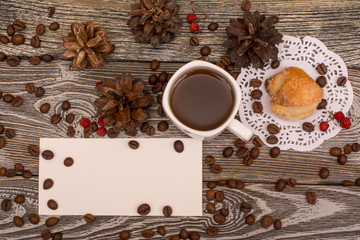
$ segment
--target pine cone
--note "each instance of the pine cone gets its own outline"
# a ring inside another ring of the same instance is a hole
[[[123,74],[113,80],[103,80],[103,83],[97,87],[102,96],[96,99],[94,103],[98,109],[97,114],[99,116],[104,117],[104,123],[107,128],[112,126],[117,130],[121,130],[125,128],[127,132],[132,132],[138,126],[147,121],[149,117],[148,111],[151,105],[155,101],[151,95],[145,95],[144,90],[145,84],[140,80],[133,80],[132,74]]]
[[[178,33],[180,28],[182,24],[182,21],[178,14],[180,7],[175,0],[140,0],[140,4],[134,4],[130,13],[131,18],[127,24],[135,35],[136,42],[146,43],[150,43],[154,48],[161,43],[168,43],[174,39],[176,33]]]
[[[256,69],[261,68],[271,59],[277,59],[278,50],[276,45],[282,42],[282,36],[274,26],[280,19],[276,16],[266,17],[262,15],[257,11],[253,13],[245,10],[243,19],[234,19],[230,20],[230,26],[226,28],[228,39],[223,44],[224,48],[228,48],[227,53],[235,63],[235,67],[248,67],[251,63]]]
[[[71,31],[68,35],[63,37],[63,45],[66,49],[61,56],[65,59],[73,59],[71,66],[72,68],[76,68],[80,71],[86,68],[97,68],[104,65],[104,60],[108,55],[109,53],[113,52],[115,48],[113,44],[107,39],[105,30],[98,26],[96,28],[93,23],[94,22],[88,21],[90,22],[80,24],[76,22],[72,24]]]

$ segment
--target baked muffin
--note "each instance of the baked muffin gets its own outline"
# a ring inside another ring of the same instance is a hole
[[[307,74],[302,69],[295,67],[289,67],[270,78],[266,82],[266,87],[271,97],[271,109],[273,113],[283,119],[291,121],[301,120],[310,116],[320,103],[323,96],[323,89]]]

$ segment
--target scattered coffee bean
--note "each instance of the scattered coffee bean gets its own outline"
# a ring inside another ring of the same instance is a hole
[[[226,209],[222,208],[224,209],[220,209],[220,214],[226,217],[229,215],[229,209]]]
[[[216,188],[217,184],[216,181],[210,181],[207,183],[207,187],[211,189],[212,189]]]
[[[163,213],[165,217],[170,217],[172,214],[172,208],[169,206],[165,206],[163,209]]]
[[[0,136],[0,149],[4,147],[5,145],[5,141],[4,137]]]
[[[343,165],[347,163],[347,156],[342,154],[338,156],[337,162],[341,165]]]
[[[165,112],[162,107],[163,106],[159,105],[157,112],[159,116],[164,117],[166,116]]]
[[[255,113],[262,113],[263,111],[263,107],[261,103],[262,102],[256,101],[252,104],[252,108]]]
[[[316,194],[313,192],[307,192],[306,196],[307,200],[308,203],[314,205],[316,203],[317,199]]]
[[[265,216],[262,221],[262,226],[266,228],[270,227],[273,223],[273,220],[271,216]]]
[[[142,236],[145,238],[152,238],[154,236],[154,232],[152,230],[148,229],[142,231]]]
[[[278,68],[280,65],[280,61],[276,59],[277,60],[273,60],[271,63],[271,68],[274,69]]]
[[[35,87],[33,83],[27,83],[25,86],[26,91],[29,93],[33,93],[35,91]]]
[[[197,232],[190,232],[189,235],[189,239],[192,240],[199,240],[200,238],[200,234]]]
[[[19,204],[23,204],[25,202],[25,198],[24,195],[20,194],[16,196],[14,200],[15,202],[15,203]]]
[[[277,125],[273,124],[269,124],[267,127],[267,131],[268,130],[270,134],[278,134],[280,131],[279,127]]]
[[[8,38],[5,36],[0,36],[0,43],[4,44],[8,44],[10,42]]]
[[[51,123],[54,124],[58,124],[61,120],[62,119],[60,115],[59,114],[56,114],[52,115],[52,116],[50,120]]]
[[[270,156],[273,158],[275,158],[280,155],[280,151],[281,152],[279,147],[272,147],[270,150]]]
[[[221,186],[225,186],[227,183],[227,181],[225,180],[220,180],[219,182],[218,180],[218,185]]]
[[[14,138],[15,136],[15,131],[12,129],[6,129],[5,132],[5,136],[10,139]]]
[[[49,201],[48,199],[47,205],[50,209],[55,210],[58,208],[58,205],[56,201],[52,199],[50,199]]]
[[[20,163],[15,163],[14,166],[14,168],[16,172],[20,172],[24,171],[24,166]]]
[[[150,206],[148,204],[144,203],[145,204],[141,204],[138,208],[137,210],[138,214],[142,215],[143,216],[148,215],[151,210]]]
[[[327,104],[327,100],[326,99],[322,99],[318,106],[317,107],[318,110],[324,109],[325,108]]]
[[[2,211],[9,211],[11,208],[11,201],[8,199],[4,199],[1,203],[1,207]]]
[[[45,27],[45,25],[41,24],[39,24],[36,28],[36,34],[39,35],[39,36],[44,34],[46,30]]]
[[[62,240],[63,238],[63,234],[60,232],[55,232],[52,237],[52,240]]]
[[[169,127],[169,125],[167,121],[161,121],[157,124],[159,125],[157,126],[159,131],[163,132],[167,130]]]
[[[216,31],[217,30],[219,25],[217,24],[219,23],[213,22],[208,25],[208,30],[211,31]]]
[[[356,178],[355,184],[358,186],[360,186],[360,178],[358,178],[357,180]]]
[[[252,159],[254,159],[258,158],[260,152],[259,149],[260,148],[254,147],[250,150],[250,155]]]
[[[25,38],[23,34],[15,34],[11,37],[11,41],[13,45],[20,45],[24,44],[25,40]]]
[[[240,210],[243,212],[248,213],[251,211],[252,207],[252,205],[250,203],[246,202],[242,202],[240,206]]]
[[[180,236],[177,234],[173,235],[170,237],[170,240],[180,240]]]
[[[325,75],[327,72],[328,71],[327,68],[324,63],[319,64],[316,68],[316,69],[320,75]]]
[[[93,132],[92,129],[92,127],[90,126],[86,127],[85,127],[83,131],[84,135],[84,137],[88,138],[89,137],[90,137]]]
[[[331,156],[338,157],[342,152],[341,148],[337,147],[332,147],[330,150],[330,154]]]
[[[344,180],[343,183],[344,186],[355,186],[355,183],[353,181],[349,180]]]
[[[71,105],[69,101],[68,100],[64,100],[66,101],[63,101],[61,108],[62,106],[62,110],[66,111],[70,109],[71,107]]]
[[[162,88],[162,83],[158,82],[154,84],[151,90],[154,94],[155,94],[160,92]]]
[[[207,200],[211,201],[215,199],[215,191],[211,189],[207,191],[206,196]]]
[[[236,184],[235,188],[240,190],[244,188],[245,186],[245,185],[241,180],[237,180],[236,183]]]
[[[48,10],[48,17],[52,17],[53,16],[55,12],[55,8],[53,7],[49,7]]]
[[[71,113],[67,114],[67,115],[65,119],[66,122],[68,123],[72,123],[74,121],[75,117],[76,116],[72,113]]]
[[[228,158],[232,156],[233,152],[233,148],[231,147],[226,147],[223,151],[223,156],[226,158]]]
[[[224,56],[221,58],[221,62],[226,66],[229,66],[231,64],[231,60],[230,57],[226,56]]]
[[[13,177],[17,176],[16,175],[16,171],[13,169],[8,169],[6,173],[6,175],[8,178]]]
[[[329,170],[326,168],[321,168],[319,171],[319,175],[321,179],[325,179],[328,178],[329,174]]]
[[[215,193],[215,197],[216,201],[221,202],[223,201],[225,197],[223,192],[222,191],[218,191]]]
[[[7,170],[5,167],[1,167],[0,170],[0,176],[6,176]],[[3,137],[0,137],[0,149],[1,147],[1,138]]]
[[[210,226],[206,229],[206,233],[207,235],[212,237],[217,235],[218,233],[218,228],[214,226]]]
[[[57,31],[58,30],[60,26],[59,23],[55,22],[54,22],[49,25],[49,29],[53,31]]]
[[[320,76],[316,79],[316,83],[322,88],[326,86],[327,82],[326,78],[324,76]]]
[[[352,148],[350,144],[346,144],[344,147],[344,153],[347,154],[351,154],[352,152]]]
[[[216,208],[214,204],[210,202],[208,202],[206,206],[206,209],[209,213],[214,214],[216,210]]]
[[[215,158],[211,155],[207,155],[209,156],[206,156],[204,160],[205,160],[206,163],[210,165],[215,163]]]
[[[250,82],[250,86],[255,87],[260,87],[262,85],[262,81],[258,79],[252,79]]]
[[[227,185],[230,189],[234,189],[236,186],[236,180],[234,179],[231,179],[227,180]]]
[[[352,147],[352,151],[355,152],[359,152],[360,150],[360,144],[358,143],[353,143],[351,147]]]
[[[286,184],[287,184],[285,180],[281,179],[279,179],[276,183],[275,187],[276,191],[279,191],[280,192],[284,190],[286,186]]]
[[[215,174],[219,174],[222,170],[221,166],[217,164],[211,164],[210,167],[210,171]]]
[[[4,61],[6,59],[6,55],[2,52],[0,52],[0,62]],[[0,97],[1,99],[1,95]]]
[[[262,91],[258,89],[256,89],[252,91],[251,94],[250,94],[253,99],[260,99],[262,95]]]
[[[289,179],[288,180],[288,185],[291,187],[295,187],[297,183],[296,179],[291,178]]]
[[[47,63],[52,61],[53,59],[53,57],[52,56],[48,54],[45,54],[41,56],[42,61],[43,61]]]
[[[38,97],[42,97],[45,93],[45,92],[44,88],[40,87],[39,87],[35,89],[35,96]]]
[[[195,37],[191,37],[190,40],[190,45],[194,46],[198,46],[199,44],[199,39]]]
[[[267,137],[266,141],[270,144],[276,144],[278,142],[278,138],[274,135],[271,135]]]
[[[19,65],[21,61],[21,59],[19,57],[15,56],[9,56],[8,55],[7,60],[8,65],[14,67]]]
[[[309,132],[313,132],[314,130],[314,125],[310,122],[306,122],[304,123],[303,123],[302,127],[304,131]]]
[[[131,235],[129,231],[128,230],[124,230],[120,232],[119,236],[121,240],[126,240],[130,239]]]
[[[215,214],[213,217],[214,221],[220,224],[224,224],[226,221],[226,217],[222,216],[224,215],[219,214]]]
[[[253,144],[257,147],[259,147],[259,148],[263,146],[263,142],[259,137],[255,137],[253,140]]]
[[[346,84],[347,80],[347,78],[343,76],[339,78],[338,77],[337,84],[339,86],[344,86]]]
[[[229,65],[227,66],[226,66],[225,70],[229,72],[236,70],[235,69],[234,65]],[[236,78],[235,77],[235,79],[236,79]]]
[[[7,31],[8,36],[11,36],[15,34],[15,27],[14,29],[13,25],[8,25],[7,28],[6,33]]]
[[[211,51],[211,50],[208,46],[204,46],[206,47],[202,47],[200,50],[200,54],[203,56],[207,56],[210,55]]]
[[[54,156],[54,153],[53,152],[49,150],[46,150],[42,152],[42,157],[47,160],[51,160]]]
[[[245,223],[249,225],[253,225],[255,222],[255,218],[253,214],[248,214],[250,215],[247,215],[245,219]]]
[[[2,126],[0,123],[0,135],[4,133],[5,128],[3,124]]]
[[[130,140],[128,144],[131,149],[138,149],[139,147],[139,142],[135,141],[136,140],[131,140],[131,142]]]
[[[40,47],[40,44],[41,42],[38,36],[33,36],[31,40],[31,41],[30,45],[34,48],[36,48]]]
[[[282,226],[281,220],[280,219],[276,219],[274,223],[274,227],[276,230],[280,230]]]
[[[242,147],[246,146],[245,145],[245,142],[243,140],[239,139],[237,139],[234,143],[235,146],[239,148]]]
[[[250,156],[246,156],[243,160],[243,164],[247,166],[250,166],[253,162],[253,158]]]
[[[45,220],[45,225],[48,227],[52,227],[56,225],[59,221],[59,218],[55,217],[49,217],[51,218],[47,218],[46,222]]]
[[[149,84],[154,85],[157,83],[158,78],[156,74],[151,74],[148,79],[149,83]]]
[[[237,156],[240,158],[243,158],[249,155],[249,149],[246,147],[241,147],[237,150],[236,155]]]
[[[75,130],[73,126],[68,126],[67,133],[66,132],[67,136],[72,137],[76,136],[75,135]],[[109,136],[111,139],[110,135]]]
[[[13,217],[13,221],[15,225],[15,226],[20,227],[22,227],[24,224],[24,220],[19,216],[15,216]]]
[[[95,219],[94,215],[87,213],[89,214],[84,215],[84,220],[88,223],[92,223],[96,220]]]
[[[67,168],[68,167],[72,166],[74,162],[73,158],[69,157],[67,157],[66,159],[65,157],[64,164]]]
[[[50,230],[46,229],[42,231],[41,236],[43,240],[47,240],[51,238],[52,234]]]
[[[54,181],[51,179],[49,178],[45,180],[43,184],[43,188],[46,190],[51,188],[54,184]]]
[[[28,178],[27,179],[32,177],[32,173],[28,170],[24,170],[22,173],[22,177],[24,178]]]
[[[151,61],[150,66],[151,70],[154,71],[155,71],[159,68],[160,64],[158,60],[155,59]]]
[[[241,9],[244,11],[249,11],[251,7],[251,4],[249,0],[244,0],[241,5]]]
[[[216,65],[223,69],[227,68],[226,67],[221,61],[217,61],[219,62],[216,62]]]
[[[13,107],[18,107],[22,105],[23,101],[23,99],[19,96],[18,96],[14,98],[11,103]]]
[[[168,77],[168,73],[166,72],[162,72],[159,74],[158,81],[163,84],[167,82]]]
[[[164,226],[159,226],[158,228],[157,226],[157,231],[161,236],[165,236],[166,235],[166,231]]]
[[[35,56],[33,58],[32,56],[29,60],[30,64],[35,65],[41,64],[40,63],[41,59],[39,57]]]
[[[146,134],[150,136],[153,136],[155,133],[155,128],[153,126],[149,126],[146,131]]]
[[[17,20],[13,22],[13,28],[14,26],[15,30],[20,31],[24,30],[26,28],[25,24],[21,21],[19,20]]]
[[[178,140],[174,142],[174,148],[176,152],[180,153],[184,151],[184,145],[182,141]]]
[[[29,221],[33,224],[38,224],[40,221],[39,215],[37,214],[29,214]]]

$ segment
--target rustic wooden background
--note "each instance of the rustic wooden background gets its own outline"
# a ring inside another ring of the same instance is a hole
[[[40,224],[33,225],[27,221],[24,227],[18,228],[11,222],[14,215],[21,215],[26,219],[29,214],[37,212],[38,176],[38,159],[29,155],[26,147],[30,144],[38,144],[40,137],[66,137],[66,126],[62,123],[55,126],[50,123],[50,116],[55,112],[60,113],[61,102],[68,99],[72,105],[70,112],[77,114],[77,120],[82,116],[92,116],[95,112],[92,102],[97,97],[93,84],[104,78],[112,78],[120,73],[130,72],[145,80],[151,72],[149,68],[149,61],[156,58],[162,62],[159,71],[174,72],[185,63],[199,57],[200,47],[206,45],[211,47],[210,61],[217,61],[225,52],[221,44],[225,38],[225,29],[230,19],[239,17],[242,13],[239,0],[198,0],[197,2],[210,16],[205,23],[219,22],[219,29],[215,32],[209,32],[206,27],[197,36],[202,44],[197,47],[189,46],[189,39],[192,35],[185,21],[175,41],[155,49],[136,43],[126,24],[130,6],[136,0],[74,0],[70,1],[56,0],[2,0],[0,4],[0,35],[5,34],[6,26],[17,19],[24,21],[27,27],[23,33],[26,38],[26,44],[21,46],[5,45],[0,44],[0,50],[8,55],[17,55],[23,58],[20,66],[14,68],[0,62],[0,91],[23,97],[24,104],[16,109],[0,100],[0,123],[16,131],[15,139],[7,140],[6,145],[0,152],[0,166],[11,168],[17,162],[21,163],[35,175],[31,180],[19,176],[12,178],[0,178],[0,199],[13,198],[18,194],[26,194],[26,202],[0,214],[0,239],[40,239],[46,217],[42,215]],[[211,142],[204,143],[204,155],[213,154],[224,170],[217,175],[210,172],[207,165],[203,163],[204,199],[204,209],[207,202],[205,197],[207,181],[234,178],[243,180],[246,184],[245,190],[230,190],[223,187],[226,197],[225,202],[216,207],[226,206],[231,210],[226,224],[218,226],[220,231],[216,239],[356,239],[360,234],[360,187],[345,187],[341,185],[343,180],[354,180],[360,177],[360,153],[351,153],[347,164],[343,166],[338,165],[335,158],[329,156],[328,151],[332,147],[360,141],[360,2],[356,0],[252,0],[252,8],[268,15],[276,14],[280,17],[279,30],[284,34],[296,36],[312,36],[318,38],[343,58],[349,70],[349,78],[354,90],[354,103],[349,113],[353,125],[350,130],[342,130],[340,134],[311,152],[284,151],[276,160],[269,158],[269,147],[263,147],[259,158],[249,167],[243,165],[241,160],[234,156],[226,160],[221,155],[223,148],[232,145],[236,137],[226,131]],[[204,212],[203,217],[173,217],[169,219],[158,217],[97,217],[93,225],[86,224],[81,216],[60,216],[60,222],[52,231],[63,231],[65,239],[118,239],[119,231],[129,229],[134,238],[141,238],[141,231],[145,228],[155,229],[159,225],[167,226],[168,236],[178,233],[181,228],[199,231],[204,239],[208,238],[204,231],[208,225],[216,225],[210,214]],[[61,60],[61,37],[67,33],[72,22],[91,20],[108,30],[109,39],[116,45],[116,50],[107,60],[106,66],[100,69],[80,72],[69,70],[69,62]],[[48,25],[54,21],[59,22],[61,26],[57,32],[47,31],[41,38],[41,48],[33,49],[29,44],[38,23]],[[242,201],[251,202],[257,222],[252,226],[244,224],[244,214],[238,209]],[[273,227],[264,229],[259,220],[267,213],[282,220],[283,228],[277,232]],[[287,187],[283,193],[274,192],[274,184],[278,178],[291,178],[298,179],[298,185],[294,188]],[[51,63],[32,66],[26,61],[31,56],[50,53],[57,59]],[[46,93],[41,99],[25,92],[25,85],[28,81],[45,88]],[[156,132],[155,137],[185,136],[171,124],[167,133]],[[305,192],[312,190],[318,195],[318,203],[313,206],[306,203]],[[190,1],[180,0],[182,20],[192,11]],[[323,181],[317,176],[321,167],[329,167],[330,177]],[[51,103],[52,107],[48,114],[41,114],[38,107],[45,102]],[[161,118],[156,114],[157,104],[152,111],[151,123],[155,126]],[[54,6],[57,10],[52,18],[47,17],[48,6]],[[140,133],[139,137],[147,137]]]

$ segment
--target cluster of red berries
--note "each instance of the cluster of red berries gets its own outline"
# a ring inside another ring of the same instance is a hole
[[[341,127],[347,129],[349,129],[351,126],[351,121],[349,117],[345,117],[345,115],[340,111],[333,114],[333,118],[339,122]],[[328,122],[323,121],[323,122],[320,123],[320,130],[326,132],[329,126]]]
[[[101,137],[105,136],[107,131],[106,132],[106,128],[104,126],[104,121],[103,117],[99,117],[97,121],[97,123],[100,127],[101,128],[97,128],[96,133],[97,131],[98,136]],[[80,125],[85,128],[90,126],[92,123],[96,123],[95,121],[93,122],[89,121],[91,120],[87,118],[82,118],[80,121]]]
[[[190,31],[193,33],[198,33],[200,30],[198,23],[196,23],[197,16],[195,15],[197,14],[192,13],[187,15],[187,20],[190,25]]]

